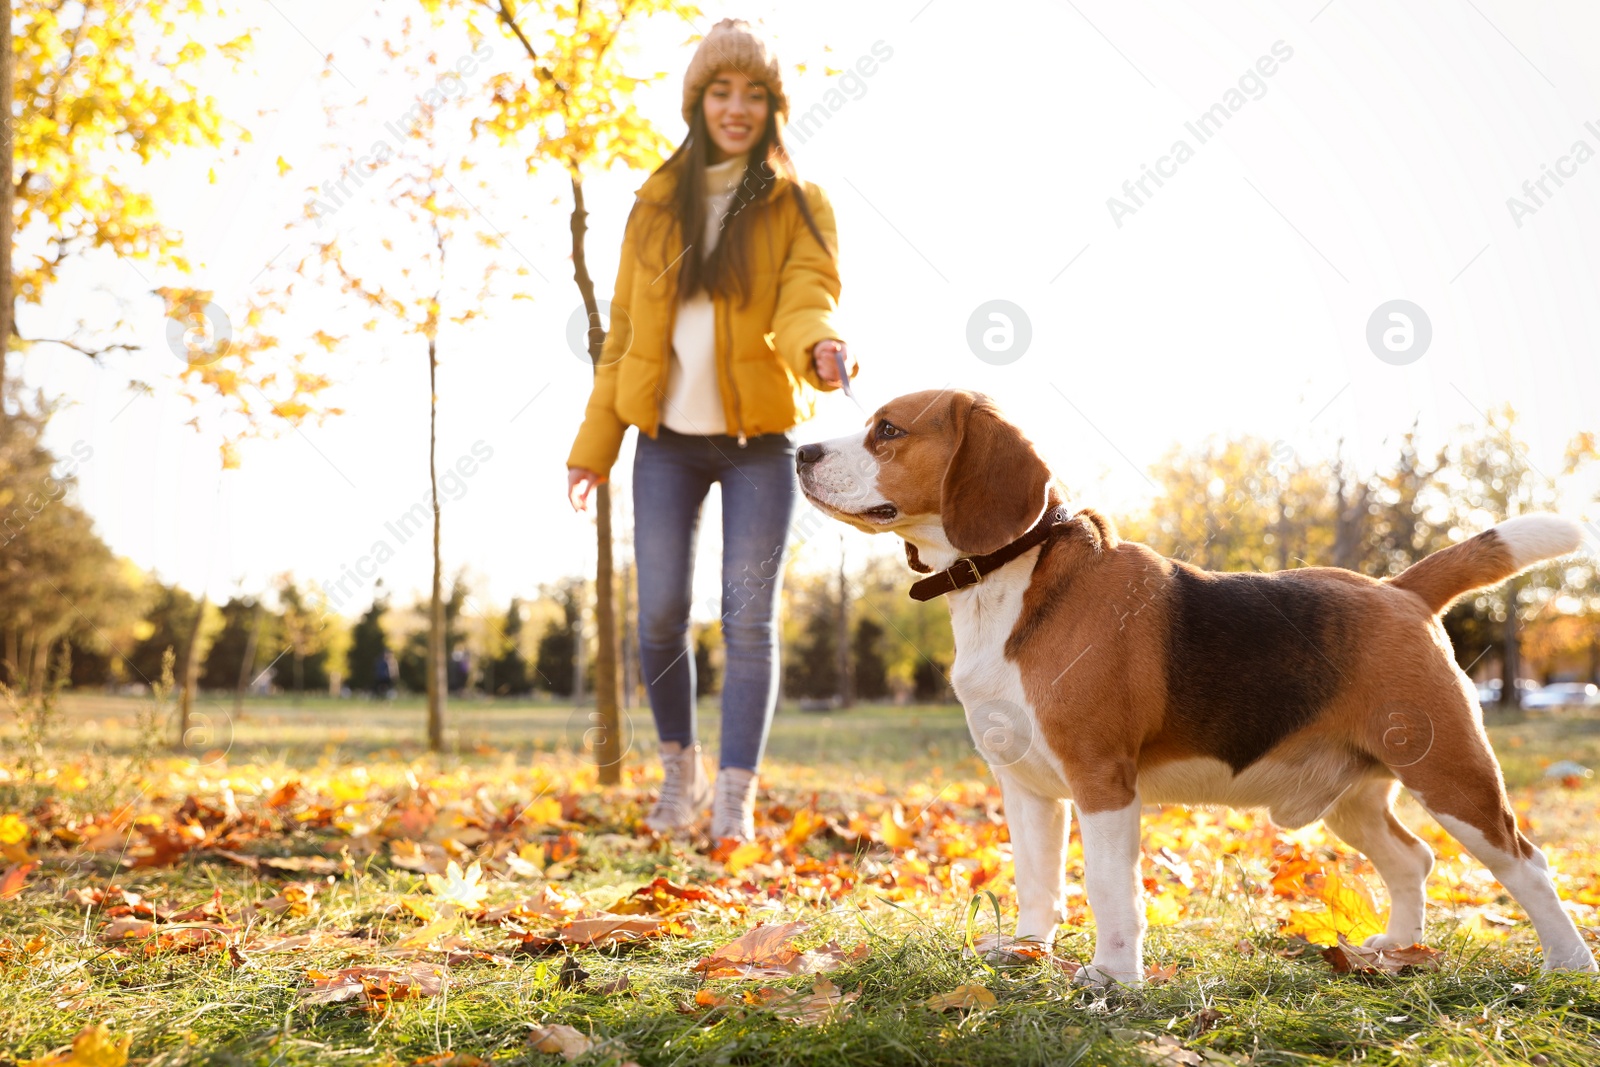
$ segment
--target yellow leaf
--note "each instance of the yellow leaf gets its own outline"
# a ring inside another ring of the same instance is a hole
[[[898,849],[911,847],[914,843],[914,839],[909,829],[901,825],[889,811],[885,811],[880,821],[880,831],[882,842],[888,847]]]
[[[936,994],[925,1001],[926,1006],[935,1011],[965,1010],[993,1008],[998,1004],[994,994],[984,986],[973,984],[964,984],[946,993]]]
[[[1178,921],[1181,915],[1181,906],[1176,896],[1170,894],[1146,895],[1146,903],[1147,923],[1152,926],[1172,925]]]
[[[294,168],[280,155],[276,162],[280,178]]]
[[[74,1039],[70,1051],[52,1054],[36,1059],[21,1061],[19,1067],[124,1067],[128,1060],[128,1050],[131,1043],[131,1034],[115,1038],[103,1024],[96,1024],[85,1027]]]
[[[531,801],[521,813],[520,820],[533,829],[561,822],[562,807],[560,799],[552,797],[546,797]]]
[[[736,874],[755,863],[761,862],[768,858],[769,853],[765,845],[757,841],[750,841],[740,845],[729,854],[725,863],[726,870],[730,874]]]
[[[453,913],[437,920],[401,938],[395,945],[399,948],[422,948],[456,931],[460,921]]]
[[[419,898],[407,897],[400,901],[401,908],[425,923],[432,922],[437,916],[435,909],[424,900]]]
[[[1327,904],[1326,910],[1314,912],[1295,912],[1283,923],[1282,932],[1290,936],[1300,936],[1315,944],[1336,945],[1340,935],[1355,943],[1384,931],[1384,924],[1377,912],[1370,894],[1360,882],[1350,880],[1336,870],[1330,869],[1318,896]]]
[[[0,816],[0,845],[15,845],[26,839],[29,835],[29,829],[26,823],[20,815],[15,813],[8,813]]]

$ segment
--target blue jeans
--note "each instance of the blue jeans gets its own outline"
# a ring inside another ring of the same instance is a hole
[[[787,533],[796,500],[795,444],[788,434],[757,435],[741,448],[734,437],[723,435],[682,435],[661,426],[655,439],[640,433],[632,472],[639,611],[640,662],[660,740],[691,744],[695,740],[695,659],[688,639],[695,549],[703,501],[713,483],[721,485],[723,537],[721,621],[725,654],[720,767],[757,770],[778,696],[778,614]]]

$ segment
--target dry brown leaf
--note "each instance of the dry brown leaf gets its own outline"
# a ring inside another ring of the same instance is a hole
[[[520,936],[516,952],[536,953],[558,946],[584,946],[595,947],[634,942],[670,935],[687,936],[694,930],[682,920],[653,916],[623,916],[602,914],[597,916],[572,920],[562,927],[546,933],[531,933]]]
[[[792,943],[793,938],[807,929],[803,921],[760,925],[717,950],[694,965],[693,969],[711,978],[728,977],[779,977],[794,973],[787,968],[801,953]]]
[[[266,953],[304,950],[312,948],[376,949],[377,942],[369,938],[352,936],[345,932],[329,930],[316,930],[309,933],[254,941],[240,946],[246,953]]]
[[[695,964],[693,969],[709,978],[742,978],[747,979],[780,978],[801,974],[813,974],[835,969],[846,962],[863,959],[870,949],[865,942],[848,951],[833,941],[815,950],[802,951],[793,944],[793,939],[807,928],[803,921],[759,926]]]
[[[1164,984],[1172,979],[1176,975],[1178,968],[1176,964],[1170,964],[1164,967],[1153,965],[1146,967],[1145,974],[1145,980],[1152,984]]]
[[[303,855],[305,856],[259,857],[259,867],[285,872],[306,873],[318,875],[337,874],[341,869],[340,861],[324,856]]]
[[[108,923],[101,929],[100,940],[107,943],[128,939],[148,937],[155,930],[155,923],[146,920],[127,918],[119,918]]]
[[[926,1006],[935,1011],[986,1009],[996,1007],[997,1000],[993,992],[984,986],[975,984],[963,984],[948,992],[931,996],[924,1002]]]
[[[332,974],[311,970],[308,974],[313,988],[302,995],[306,1004],[327,1004],[359,999],[369,1006],[407,999],[438,995],[448,979],[448,970],[435,964],[416,962],[406,967],[376,966],[361,966],[346,968]]]
[[[1140,1042],[1134,1048],[1148,1063],[1162,1067],[1199,1067],[1205,1063],[1205,1058],[1200,1053],[1184,1048],[1173,1036],[1162,1034],[1153,1041]]]
[[[845,1007],[860,996],[859,990],[844,995],[827,977],[818,975],[815,979],[811,993],[791,994],[788,998],[768,1005],[769,1009],[779,1016],[799,1025],[813,1026],[820,1025],[843,1014]]]
[[[536,1050],[549,1053],[559,1053],[570,1061],[578,1059],[592,1048],[594,1043],[591,1038],[568,1024],[552,1024],[538,1027],[529,1034],[529,1042]]]
[[[412,1060],[414,1067],[490,1067],[490,1061],[471,1054],[448,1051]]]
[[[1409,968],[1425,970],[1439,970],[1442,953],[1421,944],[1400,948],[1371,948],[1352,944],[1340,934],[1337,946],[1322,949],[1322,955],[1331,965],[1335,973],[1385,974],[1399,974]]]

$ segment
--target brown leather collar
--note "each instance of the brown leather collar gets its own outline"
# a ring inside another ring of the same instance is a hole
[[[1064,506],[1058,506],[1046,512],[1035,525],[1019,538],[988,554],[957,559],[950,567],[914,583],[909,590],[910,598],[919,601],[926,601],[976,584],[999,567],[1013,560],[1044,541],[1056,527],[1069,523],[1075,516]],[[908,563],[918,570],[926,570],[917,557],[914,548],[907,542]]]

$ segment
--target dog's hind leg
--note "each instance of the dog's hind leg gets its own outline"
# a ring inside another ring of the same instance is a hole
[[[1355,783],[1323,818],[1326,828],[1371,860],[1383,880],[1391,902],[1386,931],[1365,940],[1366,946],[1380,948],[1413,945],[1424,938],[1425,884],[1433,863],[1432,851],[1394,816],[1391,807],[1399,782],[1369,779]]]
[[[1595,959],[1558,898],[1545,855],[1518,830],[1497,762],[1475,715],[1462,719],[1440,717],[1436,739],[1424,757],[1411,764],[1390,767],[1437,821],[1490,870],[1528,915],[1542,944],[1545,970],[1597,971]]]

